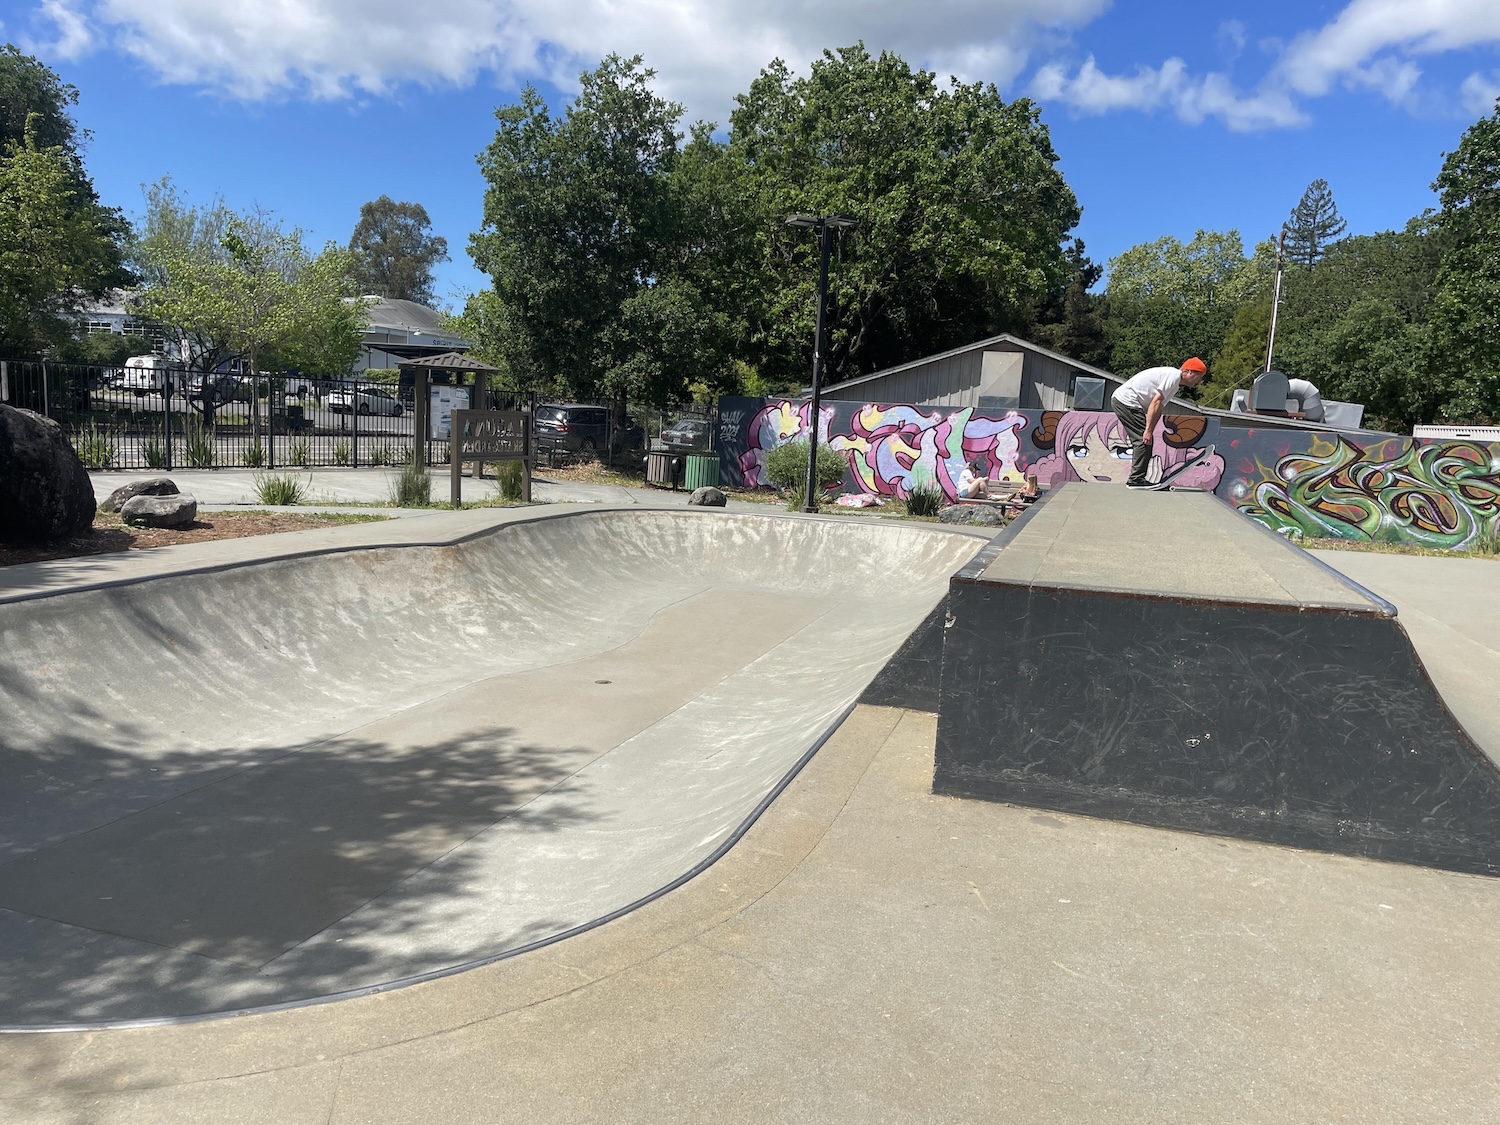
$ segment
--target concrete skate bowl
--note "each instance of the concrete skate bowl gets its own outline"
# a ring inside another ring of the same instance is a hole
[[[19,1028],[140,1023],[297,1003],[420,979],[552,939],[642,900],[712,857],[832,728],[984,540],[932,529],[770,516],[644,511],[578,513],[516,522],[459,544],[339,552],[169,577],[0,605],[0,1026]]]

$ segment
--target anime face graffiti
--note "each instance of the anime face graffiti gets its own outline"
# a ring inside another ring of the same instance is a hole
[[[1123,485],[1130,475],[1132,450],[1130,439],[1118,417],[1112,412],[1044,411],[1040,425],[1031,434],[1036,447],[1054,451],[1040,458],[1030,469],[1044,486],[1074,481]],[[1153,435],[1152,456],[1147,476],[1152,483],[1169,479],[1176,487],[1209,490],[1216,488],[1226,466],[1223,458],[1211,450],[1194,447],[1205,430],[1203,418],[1184,416],[1162,417]]]
[[[1079,479],[1086,482],[1111,483],[1128,478],[1130,470],[1132,453],[1130,441],[1116,417],[1111,416],[1108,422],[1088,425],[1068,439],[1065,450],[1068,464]]]

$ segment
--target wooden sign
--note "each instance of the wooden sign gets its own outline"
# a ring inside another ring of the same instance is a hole
[[[476,479],[481,474],[483,462],[521,460],[523,470],[523,502],[529,503],[531,498],[531,467],[530,414],[521,411],[455,410],[451,413],[451,426],[449,442],[452,505],[456,508],[461,506],[461,465],[466,462],[474,462]]]

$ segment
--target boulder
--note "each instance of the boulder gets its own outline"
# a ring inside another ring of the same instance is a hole
[[[992,527],[1003,527],[1007,522],[998,508],[985,505],[971,504],[962,505],[954,504],[942,508],[938,514],[940,522]]]
[[[132,482],[122,486],[113,491],[108,498],[99,504],[99,511],[110,512],[119,511],[128,500],[137,495],[158,496],[178,495],[181,489],[170,479],[159,477]]]
[[[169,528],[181,527],[194,522],[197,512],[197,503],[192,494],[178,494],[164,496],[138,495],[127,500],[120,510],[125,523],[134,526]]]
[[[727,497],[722,491],[715,487],[705,486],[696,489],[692,492],[688,500],[689,505],[724,507],[727,502]]]
[[[58,423],[31,411],[0,404],[0,542],[35,542],[62,538],[83,533],[91,526],[96,509],[90,476]]]

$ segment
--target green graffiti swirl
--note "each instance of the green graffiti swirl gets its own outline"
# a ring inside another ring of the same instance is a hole
[[[1275,530],[1295,528],[1308,537],[1400,542],[1442,549],[1469,548],[1487,528],[1496,526],[1500,505],[1500,447],[1470,442],[1431,443],[1397,439],[1378,442],[1362,450],[1340,437],[1332,443],[1318,438],[1311,452],[1285,456],[1257,482],[1243,481],[1234,488],[1234,507]]]

